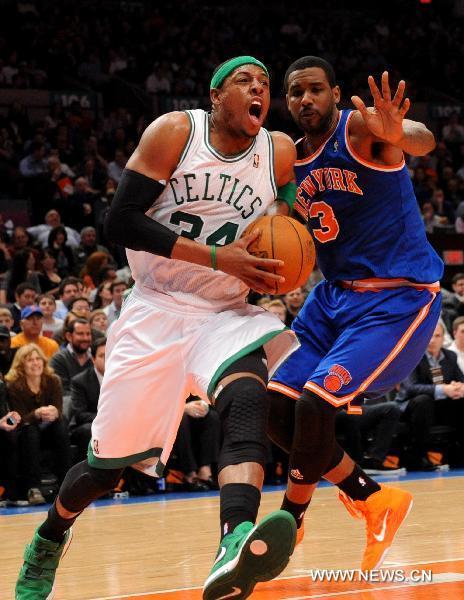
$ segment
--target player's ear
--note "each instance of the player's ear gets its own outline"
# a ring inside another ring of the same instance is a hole
[[[211,102],[214,106],[218,106],[220,103],[220,98],[221,90],[216,88],[212,88],[210,91],[210,98]]]
[[[332,89],[335,103],[337,104],[340,102],[341,96],[341,91],[339,86],[337,85],[333,88]]]
[[[289,105],[289,95],[287,92],[285,97],[286,99],[287,109],[290,110]]]

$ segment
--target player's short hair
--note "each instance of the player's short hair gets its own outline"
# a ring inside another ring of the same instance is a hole
[[[452,279],[452,284],[456,284],[459,281],[463,279],[464,279],[464,273],[462,272],[454,275]]]
[[[452,326],[453,336],[457,330],[459,327],[459,326],[464,324],[464,316],[461,316],[453,320]]]
[[[331,88],[335,87],[337,83],[335,71],[331,64],[322,58],[314,56],[304,56],[294,61],[287,69],[284,78],[284,91],[287,92],[289,75],[296,70],[301,70],[307,68],[317,67],[322,69],[325,73],[328,81]]]

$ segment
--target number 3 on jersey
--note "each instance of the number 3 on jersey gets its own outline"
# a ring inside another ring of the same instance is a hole
[[[325,202],[321,201],[311,203],[309,213],[309,218],[319,218],[320,228],[313,228],[312,231],[315,237],[319,242],[324,243],[335,240],[339,233],[340,228],[333,211],[332,207]]]

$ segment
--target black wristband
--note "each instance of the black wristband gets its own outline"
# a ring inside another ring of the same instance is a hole
[[[105,221],[105,234],[110,241],[130,249],[146,251],[161,256],[170,257],[173,248],[179,236],[167,227],[145,215],[146,211],[151,207],[164,190],[164,186],[159,182],[142,174],[126,168],[123,173]]]

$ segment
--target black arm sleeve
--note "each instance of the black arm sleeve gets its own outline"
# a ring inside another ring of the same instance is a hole
[[[105,234],[108,239],[117,244],[135,250],[141,250],[166,257],[170,257],[173,247],[179,236],[165,226],[145,215],[146,212],[164,190],[164,186],[155,180],[129,169],[125,169],[122,175],[109,211],[105,221]]]

